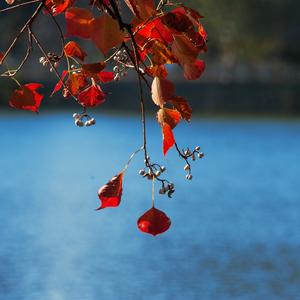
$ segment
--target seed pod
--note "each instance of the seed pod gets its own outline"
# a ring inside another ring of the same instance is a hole
[[[92,118],[89,120],[90,124],[91,125],[95,125],[96,124],[96,120],[93,118]]]
[[[198,159],[199,157],[200,159],[204,157],[204,153],[202,152],[201,151],[198,155]]]
[[[186,177],[187,180],[192,180],[193,176],[191,174],[187,174]]]
[[[116,73],[120,72],[119,71],[119,67],[118,66],[114,66],[113,71]]]
[[[155,173],[156,177],[158,177],[162,174],[161,173],[160,171],[156,171]]]
[[[143,176],[144,174],[145,176],[145,172],[146,173],[144,169],[142,169],[139,171],[139,175]]]
[[[84,125],[84,124],[80,119],[76,119],[78,120],[75,120],[75,125],[79,127],[83,127]]]
[[[78,113],[74,113],[73,116],[74,120],[75,119],[79,118],[80,115]]]
[[[184,168],[185,172],[186,171],[190,170],[190,167],[187,163]]]
[[[195,149],[197,151],[199,151],[201,149],[200,146],[196,146]]]
[[[39,60],[40,63],[43,63],[45,61],[45,57],[40,57]]]
[[[159,191],[159,195],[160,194],[162,195],[166,193],[166,189],[165,188],[161,188]]]
[[[165,166],[161,166],[160,168],[161,172],[165,172],[166,170]]]

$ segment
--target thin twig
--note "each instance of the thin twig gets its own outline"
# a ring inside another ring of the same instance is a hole
[[[18,33],[9,47],[3,56],[1,60],[1,63],[3,63],[13,48],[20,37],[27,28],[29,28],[32,23],[33,22],[40,12],[43,6],[43,3],[40,3],[34,12],[31,16],[27,21],[25,24]]]
[[[25,2],[12,6],[5,8],[1,10],[0,9],[0,13],[8,11],[17,9],[23,6],[39,2],[41,2],[41,0],[31,0],[33,1],[29,1]]]

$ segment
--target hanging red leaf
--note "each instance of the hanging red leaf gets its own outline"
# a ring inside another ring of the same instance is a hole
[[[178,97],[180,96],[169,99],[169,101],[180,113],[182,118],[189,122],[191,118],[192,114],[192,109],[188,102],[182,97]]]
[[[67,82],[66,80],[66,84],[70,91],[72,95],[75,95],[82,90],[87,87],[88,83],[86,76],[81,73],[77,73],[71,72],[73,73],[69,73],[69,76]]]
[[[168,28],[172,30],[172,33],[177,34],[184,33],[188,35],[192,34],[195,30],[194,29],[194,25],[186,14],[182,14],[179,12],[173,11],[166,14],[161,17],[163,24],[165,24]]]
[[[173,147],[175,143],[175,141],[171,126],[169,124],[165,123],[163,123],[162,128],[163,147],[163,154],[166,155],[169,150],[169,149]]]
[[[43,96],[37,92],[35,91],[39,88],[44,87],[40,84],[36,83],[30,83],[22,86],[18,89],[17,89],[12,93],[10,97],[9,104],[12,107],[17,109],[30,110],[34,112],[37,112],[43,98]]]
[[[154,14],[155,10],[155,4],[154,0],[125,0],[125,2],[135,16],[140,19],[147,19],[151,17]]]
[[[161,107],[165,104],[165,102],[171,98],[174,94],[175,89],[173,83],[169,80],[157,77],[155,77],[152,83],[151,91],[152,95],[152,99],[155,104]]]
[[[165,122],[166,123],[173,129],[177,126],[181,119],[181,115],[180,112],[175,109],[162,108],[158,111],[157,115],[157,119],[158,121],[162,126]]]
[[[83,51],[77,43],[73,41],[70,41],[65,45],[64,50],[65,55],[71,57],[75,58],[79,58],[81,61],[85,61],[84,60],[87,55],[85,51]]]
[[[97,63],[87,64],[82,64],[82,67],[84,75],[90,77],[97,76],[98,72],[99,73],[105,68],[106,64],[104,61],[101,61]]]
[[[99,85],[93,84],[87,88],[79,93],[78,96],[78,101],[82,106],[87,107],[91,107],[96,106],[102,104],[105,100],[105,94],[101,89]]]
[[[188,80],[195,80],[199,78],[203,73],[205,69],[205,62],[202,60],[195,60],[195,61],[188,63],[187,63],[183,65],[184,73],[184,77]]]
[[[171,43],[173,40],[173,36],[169,28],[168,28],[163,24],[161,19],[160,18],[156,18],[156,19],[150,21],[146,20],[144,23],[141,23],[133,24],[135,37],[137,43],[140,47],[144,47],[144,46],[149,40],[154,39],[159,40],[163,42],[167,45]]]
[[[103,83],[107,83],[113,81],[114,79],[115,74],[113,72],[109,72],[103,71],[99,73],[98,76],[99,80]]]
[[[145,73],[152,77],[166,78],[168,76],[168,72],[164,65],[152,65],[154,66],[147,67],[144,69]]]
[[[107,15],[103,15],[96,18],[91,22],[90,32],[91,34],[91,38],[99,49],[100,49],[103,54],[107,54],[112,48],[121,44],[125,36],[124,32],[120,30],[120,27],[117,21]]]
[[[63,84],[63,81],[66,76],[68,73],[67,69],[66,71],[65,69],[62,73],[60,80],[59,80],[51,94],[52,97],[57,91],[58,91],[62,88]]]
[[[108,183],[101,188],[100,188],[98,192],[98,196],[101,202],[101,203],[100,207],[95,210],[99,210],[108,207],[115,207],[119,206],[121,199],[122,194],[122,190],[123,172],[122,172],[112,178]]]
[[[139,218],[137,222],[138,227],[142,232],[150,234],[154,236],[155,236],[164,232],[168,230],[171,225],[171,221],[169,217],[162,211],[159,210],[154,207],[150,209]]]
[[[66,9],[70,7],[74,4],[75,0],[46,0],[44,4],[47,7],[48,11],[49,12],[54,16],[58,15],[64,12],[65,12]]]
[[[72,7],[67,10],[65,14],[66,24],[66,35],[69,36],[74,36],[87,39],[90,38],[90,26],[92,19],[93,21],[93,16],[91,11],[87,9],[75,7]]]

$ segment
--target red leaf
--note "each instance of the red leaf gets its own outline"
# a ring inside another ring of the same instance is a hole
[[[114,80],[114,76],[115,76],[113,72],[109,72],[103,71],[99,73],[98,76],[99,80],[103,83],[107,83],[112,81]]]
[[[125,0],[125,2],[135,16],[140,19],[147,19],[151,17],[154,14],[155,10],[155,5],[154,0]]]
[[[169,44],[173,41],[173,37],[170,30],[163,24],[161,18],[157,18],[149,22],[148,20],[141,24],[136,24],[134,32],[135,33],[136,41],[142,48],[149,40],[153,39],[157,39],[167,44]]]
[[[122,188],[123,172],[115,176],[105,185],[103,187],[99,189],[98,194],[99,200],[100,198],[101,203],[100,207],[95,210],[99,210],[108,207],[115,207],[119,206],[121,200],[122,192]]]
[[[192,109],[188,102],[182,97],[175,97],[169,100],[169,101],[180,113],[182,118],[189,122],[191,118],[192,114]]]
[[[96,85],[93,84],[78,94],[78,101],[81,105],[85,107],[89,107],[96,106],[102,104],[105,100],[105,93],[101,90],[100,86]]]
[[[174,94],[174,90],[175,90],[174,86],[172,82],[168,80],[163,78],[155,77],[153,81],[151,89],[152,97],[153,102],[157,105],[161,107],[165,104],[165,102],[171,98]]]
[[[181,113],[174,109],[162,108],[158,111],[157,116],[158,121],[162,126],[165,122],[166,123],[173,129],[177,126],[181,119]]]
[[[184,73],[184,77],[188,80],[195,80],[199,78],[203,73],[205,69],[205,62],[201,60],[195,60],[195,61],[188,63],[187,63],[183,65]]]
[[[154,207],[150,209],[139,218],[137,222],[138,227],[142,232],[150,234],[154,236],[155,236],[164,232],[168,230],[171,225],[171,221],[169,217],[162,211],[159,210]]]
[[[165,123],[162,125],[162,129],[163,145],[163,154],[166,155],[170,148],[174,146],[175,142],[175,141],[171,126],[169,124]]]
[[[56,85],[52,93],[51,94],[52,97],[56,92],[60,90],[63,85],[63,81],[64,79],[68,73],[68,71],[66,70],[64,70],[61,76],[61,78],[57,84]]]
[[[58,15],[64,12],[67,8],[72,6],[74,4],[75,0],[46,0],[44,4],[47,8],[50,13],[54,16]]]
[[[96,18],[91,22],[90,32],[91,38],[99,49],[101,50],[103,54],[107,54],[110,49],[121,44],[125,35],[120,29],[119,23],[108,15],[103,15]]]
[[[88,84],[86,77],[86,76],[81,73],[70,73],[67,82],[66,80],[66,84],[70,91],[72,95],[75,95],[86,87]]]
[[[71,57],[78,58],[82,61],[84,61],[84,60],[87,55],[85,51],[83,51],[77,43],[73,41],[71,41],[67,43],[64,48],[65,55]]]
[[[90,24],[93,19],[93,16],[91,11],[83,8],[73,7],[72,7],[67,10],[65,14],[66,24],[66,35],[69,36],[74,36],[87,39],[90,38]]]
[[[4,56],[4,55],[1,51],[0,54],[0,66],[2,64],[2,60]]]
[[[9,105],[17,109],[30,110],[34,112],[37,112],[43,98],[42,94],[37,93],[36,90],[41,87],[42,87],[42,85],[37,83],[30,83],[22,86],[18,89],[17,89],[11,94],[9,102]]]
[[[105,62],[101,61],[97,63],[87,64],[82,64],[82,68],[84,72],[84,75],[87,76],[91,77],[95,76],[99,73],[104,69],[106,65]]]

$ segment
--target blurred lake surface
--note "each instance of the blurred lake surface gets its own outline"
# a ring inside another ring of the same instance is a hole
[[[165,165],[167,169],[166,176],[175,182],[176,191],[172,200],[157,194],[156,206],[167,213],[173,221],[169,232],[154,238],[138,231],[136,221],[151,205],[151,183],[143,179],[137,174],[143,163],[142,153],[136,157],[125,176],[123,198],[119,208],[94,212],[98,204],[97,189],[123,168],[130,154],[141,145],[140,117],[132,115],[97,115],[97,125],[92,128],[75,128],[70,113],[43,113],[38,116],[23,113],[10,113],[0,114],[1,157],[0,164],[0,300],[111,300],[134,299],[177,300],[278,299],[299,300],[300,294],[300,121],[252,119],[240,120],[205,118],[194,119],[190,125],[181,125],[175,129],[175,136],[180,146],[201,144],[206,159],[193,163],[193,182],[185,181],[184,163],[172,149],[166,158],[161,155],[161,131],[155,120],[149,122],[148,130],[151,159]]]

